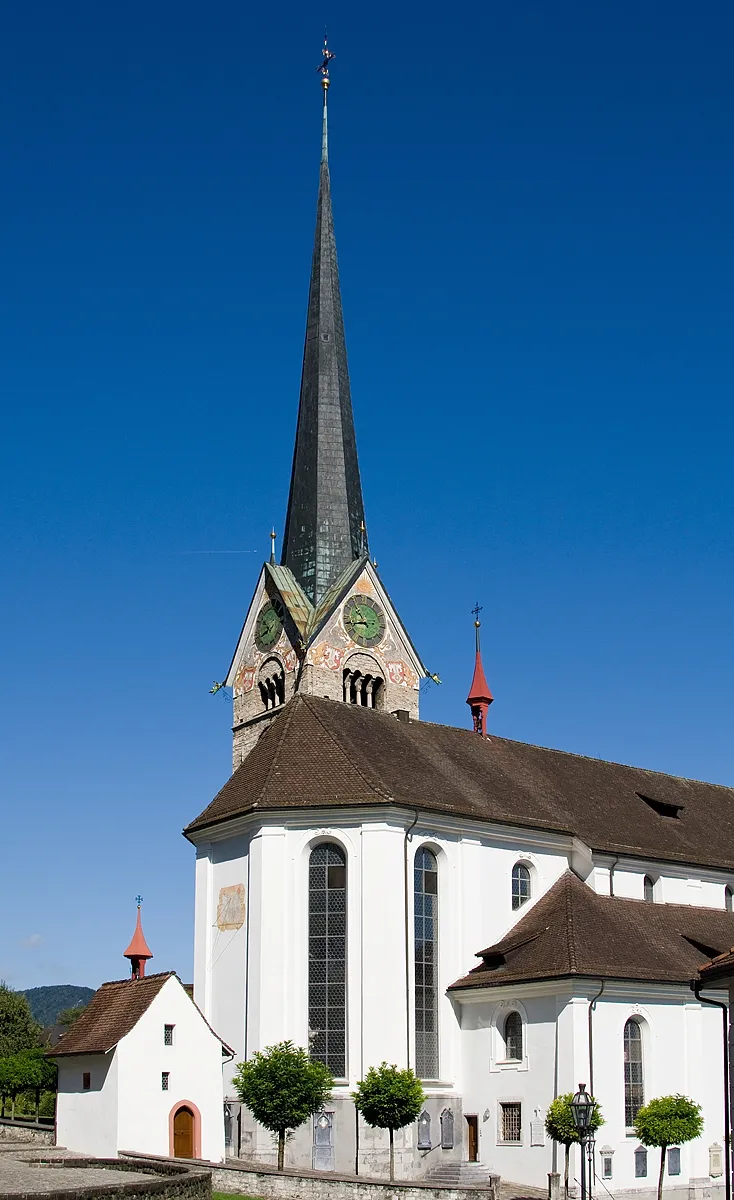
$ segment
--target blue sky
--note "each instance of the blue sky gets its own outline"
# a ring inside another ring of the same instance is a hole
[[[463,4],[458,9],[414,4],[243,6],[227,0],[106,6],[86,0],[10,0],[0,18],[0,263],[2,659],[0,770],[3,804],[1,975],[16,987],[119,978],[140,892],[155,967],[192,974],[193,850],[179,833],[228,778],[231,709],[207,689],[225,673],[274,523],[282,531],[295,424],[319,156],[319,49],[325,19],[335,53],[330,120],[332,180],[354,403],[370,540],[383,577],[428,666],[445,681],[422,700],[426,719],[466,725],[474,601],[482,603],[484,662],[496,698],[489,721],[496,734],[734,784],[732,660],[732,279],[734,272],[731,49],[734,9],[720,0],[695,10],[681,2]]]

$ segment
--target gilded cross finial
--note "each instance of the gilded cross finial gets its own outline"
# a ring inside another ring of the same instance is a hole
[[[277,535],[273,527],[270,533],[271,544],[270,563],[274,565],[276,561],[275,554],[275,543]]]
[[[138,909],[141,907],[143,900],[142,896],[138,895],[137,897],[136,895],[136,901]]]
[[[471,611],[475,618],[475,627],[480,627],[479,614],[483,609],[483,606],[480,606],[477,601],[475,605]]]
[[[323,52],[322,61],[317,70],[321,75],[321,82],[324,89],[324,97],[330,85],[329,70],[329,63],[336,56],[328,47],[328,36],[326,30],[324,34]]]

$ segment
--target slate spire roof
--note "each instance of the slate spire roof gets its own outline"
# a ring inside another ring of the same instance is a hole
[[[327,91],[324,87],[322,149],[315,238],[310,285],[296,438],[281,563],[289,568],[313,604],[317,604],[338,575],[352,562],[367,551],[363,503],[352,409],[331,200],[327,134]]]

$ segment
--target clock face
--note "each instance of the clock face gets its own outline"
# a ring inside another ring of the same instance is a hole
[[[383,612],[378,603],[371,597],[357,593],[348,599],[343,610],[343,620],[347,632],[354,642],[363,647],[369,647],[377,645],[383,638],[385,631],[385,620]]]
[[[255,634],[256,644],[260,650],[267,650],[276,644],[282,631],[284,611],[281,603],[276,599],[267,601],[262,608],[257,618]]]

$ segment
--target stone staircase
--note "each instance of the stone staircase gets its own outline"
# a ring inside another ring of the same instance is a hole
[[[425,1182],[441,1184],[448,1186],[471,1187],[488,1187],[490,1180],[490,1170],[477,1162],[454,1162],[438,1165],[430,1170],[425,1177]]]

